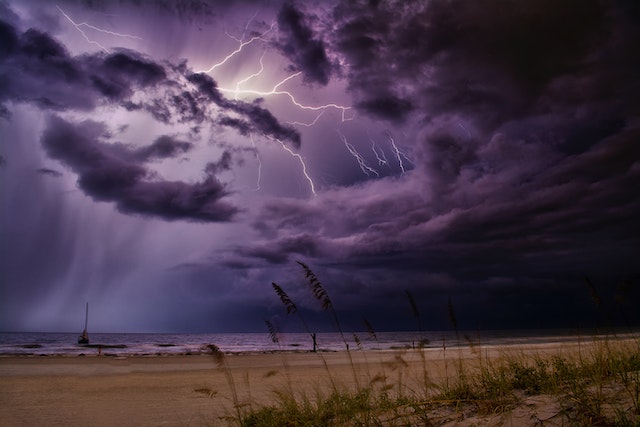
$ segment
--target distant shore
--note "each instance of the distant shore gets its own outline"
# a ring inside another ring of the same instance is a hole
[[[410,382],[419,378],[425,366],[433,380],[441,380],[454,373],[451,361],[458,361],[471,369],[480,362],[495,361],[510,354],[527,357],[556,354],[568,355],[589,352],[594,344],[586,340],[579,342],[462,347],[458,348],[430,348],[421,353],[415,350],[342,351],[313,353],[304,351],[266,352],[227,355],[220,359],[208,354],[159,356],[0,356],[0,425],[23,426],[39,425],[92,426],[128,425],[145,426],[170,425],[228,425],[221,417],[232,414],[230,378],[240,401],[255,408],[273,403],[276,397],[275,391],[293,387],[311,395],[318,391],[327,390],[332,380],[347,389],[355,387],[354,376],[365,383],[385,368],[389,376],[398,375],[397,364],[403,364],[403,381]]]

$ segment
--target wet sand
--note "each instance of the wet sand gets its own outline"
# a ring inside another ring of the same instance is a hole
[[[454,362],[462,361],[468,367],[509,355],[571,354],[579,350],[576,343],[545,344],[489,347],[434,349],[425,350],[424,360],[417,351],[351,351],[351,362],[347,352],[318,353],[258,353],[226,356],[221,360],[209,355],[169,356],[131,356],[127,357],[101,356],[20,356],[0,357],[0,425],[7,426],[181,426],[228,425],[225,416],[233,416],[233,389],[237,392],[240,404],[265,405],[276,400],[274,391],[293,389],[295,393],[305,392],[310,398],[318,391],[328,391],[334,383],[340,387],[353,388],[356,382],[364,386],[376,375],[384,372],[391,383],[401,378],[403,384],[420,383],[426,365],[430,380],[438,382],[455,372]],[[587,351],[588,344],[581,344],[580,351]]]

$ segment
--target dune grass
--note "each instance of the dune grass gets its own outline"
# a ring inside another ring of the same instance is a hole
[[[636,341],[607,340],[589,344],[587,354],[551,354],[530,355],[523,353],[506,354],[497,358],[489,358],[484,361],[452,358],[453,367],[446,380],[427,375],[416,380],[416,371],[402,363],[402,356],[394,363],[392,380],[379,373],[363,375],[357,386],[335,386],[306,390],[276,390],[273,404],[260,407],[252,407],[226,419],[231,424],[243,426],[386,426],[441,425],[453,421],[462,422],[465,418],[492,417],[497,425],[501,420],[507,424],[511,413],[529,403],[529,397],[544,396],[554,409],[546,425],[606,426],[611,425],[640,426],[640,344]],[[367,368],[374,372],[381,367],[373,363]],[[419,353],[423,349],[411,349],[408,353]]]
[[[329,295],[310,268],[299,262],[309,283],[312,293],[330,315],[342,337],[353,378],[342,384],[321,353],[315,353],[322,361],[326,375],[318,379],[318,386],[309,388],[297,387],[288,382],[285,388],[274,390],[274,403],[261,406],[248,402],[241,403],[232,373],[218,348],[211,348],[217,364],[224,373],[231,391],[233,412],[222,418],[228,425],[254,426],[434,426],[452,423],[459,425],[515,425],[640,426],[640,338],[620,339],[613,334],[595,336],[574,346],[572,351],[546,351],[532,352],[525,349],[504,351],[483,348],[480,340],[460,339],[453,303],[448,301],[448,313],[458,341],[453,348],[443,341],[441,348],[428,347],[423,339],[411,349],[380,353],[376,361],[368,359],[365,351],[357,365],[351,352],[358,351],[350,348]],[[295,305],[282,288],[274,283],[273,287],[289,314],[297,314],[307,333],[312,333]],[[417,304],[410,292],[405,290],[411,311],[422,331],[421,319]],[[437,370],[433,358],[426,360],[426,351],[441,353]],[[365,320],[366,329],[370,337],[377,339],[373,326]],[[277,340],[277,331],[267,322],[271,340]],[[287,369],[286,355],[283,353],[283,368]],[[198,389],[200,393],[210,394],[209,389]],[[359,345],[359,337],[354,333],[354,341]],[[320,386],[322,381],[328,382],[324,388]]]

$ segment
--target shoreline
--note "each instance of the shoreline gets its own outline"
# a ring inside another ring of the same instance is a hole
[[[365,350],[316,352],[295,350],[286,351],[231,353],[222,355],[202,354],[179,355],[75,356],[0,356],[0,425],[23,426],[39,425],[56,426],[101,426],[124,425],[149,426],[166,425],[173,426],[230,425],[223,417],[234,417],[234,394],[244,409],[257,408],[276,403],[278,391],[292,390],[299,396],[330,392],[334,383],[347,390],[358,389],[358,383],[367,384],[382,373],[393,383],[402,382],[403,386],[419,389],[425,368],[433,381],[437,383],[453,377],[458,365],[473,372],[479,365],[497,363],[511,356],[531,361],[538,357],[589,355],[601,345],[638,347],[638,338],[620,339],[610,337],[607,342],[596,340],[573,342],[426,348],[422,351],[410,349],[394,350]]]
[[[121,343],[117,344],[109,343],[96,343],[74,347],[70,351],[58,350],[50,350],[44,345],[30,343],[12,344],[16,351],[8,350],[6,345],[0,352],[0,359],[14,357],[159,357],[194,356],[211,354],[205,343],[182,351],[170,351],[182,345],[179,344],[155,344],[156,349],[139,349],[137,344]],[[463,338],[445,341],[439,341],[433,340],[421,348],[425,351],[439,351],[445,346],[450,349],[482,347],[483,348],[516,346],[521,345],[552,345],[576,343],[589,343],[594,341],[613,340],[640,340],[640,331],[627,331],[622,333],[583,335],[535,335],[527,337],[507,337],[488,339],[483,340],[482,337],[471,337],[465,334]],[[297,343],[277,348],[225,349],[223,344],[218,346],[223,353],[227,355],[284,353],[313,353],[311,349]],[[360,347],[355,345],[347,351],[354,353],[361,351],[369,351],[378,352],[419,350],[418,339],[411,342],[397,343],[379,343],[367,338],[367,345]],[[318,353],[347,352],[342,344],[318,348]]]
[[[77,334],[53,332],[49,333],[25,332],[0,332],[0,355],[64,354],[87,355],[101,350],[108,353],[146,354],[169,353],[174,354],[201,353],[207,345],[214,344],[224,352],[286,351],[305,351],[313,349],[312,343],[307,333],[289,332],[279,334],[280,343],[274,343],[266,333],[199,333],[195,334],[129,333],[96,333],[91,336],[91,343],[87,345],[76,344]],[[352,350],[365,349],[390,350],[412,348],[422,341],[427,343],[426,348],[441,348],[444,341],[448,347],[475,345],[479,343],[483,345],[497,344],[502,345],[525,343],[565,342],[579,340],[590,340],[595,337],[610,338],[640,337],[640,328],[618,328],[603,330],[557,329],[525,330],[459,331],[411,331],[379,332],[373,337],[369,332],[359,331],[347,333],[349,345]],[[319,349],[330,351],[341,351],[345,349],[343,338],[336,332],[319,332],[317,341]]]
[[[316,352],[297,350],[231,353],[221,353],[224,368],[232,370],[254,370],[262,368],[278,369],[298,367],[320,368],[370,368],[403,360],[407,365],[428,363],[435,372],[448,362],[461,361],[470,368],[479,361],[496,361],[510,356],[535,357],[548,357],[553,355],[572,356],[582,354],[588,355],[602,344],[618,346],[639,346],[640,338],[624,338],[605,341],[597,340],[577,342],[468,346],[439,348],[409,349],[321,351]],[[217,373],[221,372],[220,357],[211,353],[173,354],[80,355],[0,355],[0,379],[57,376],[80,377],[138,372],[149,372],[164,373],[207,370]],[[0,380],[0,392],[5,388]]]

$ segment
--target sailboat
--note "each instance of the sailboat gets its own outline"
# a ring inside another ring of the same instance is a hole
[[[88,301],[86,304],[85,322],[84,329],[82,333],[78,338],[78,344],[89,344],[89,339],[87,331],[88,315]]]

